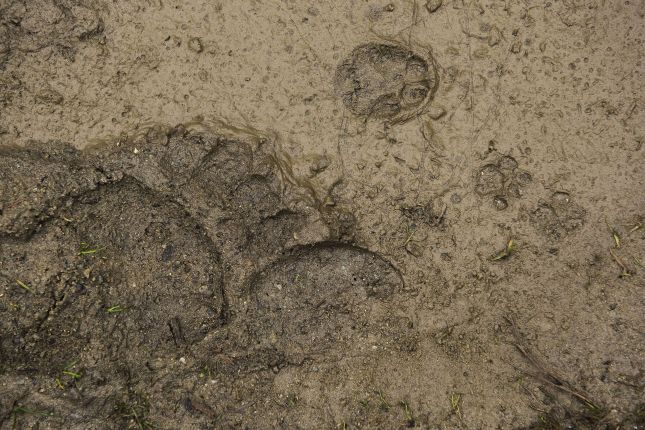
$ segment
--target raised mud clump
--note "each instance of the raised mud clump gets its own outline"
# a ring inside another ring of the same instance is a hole
[[[8,30],[0,30],[0,60],[2,59],[3,31],[10,33],[5,37],[12,40],[3,51],[10,52],[36,52],[50,46],[55,46],[55,50],[70,61],[73,61],[76,53],[76,44],[101,35],[104,30],[104,24],[96,9],[94,2],[86,2],[78,0],[36,0],[31,1],[17,0],[3,3],[0,7],[0,27]]]
[[[409,50],[400,46],[370,43],[356,47],[350,56],[337,68],[335,82],[336,92],[342,99],[346,107],[354,114],[360,116],[388,119],[412,114],[422,107],[432,96],[437,83],[437,75],[433,64]]]
[[[94,187],[98,183],[103,183],[109,180],[109,175],[82,163],[79,158],[79,152],[68,145],[53,142],[40,149],[30,149],[0,148],[0,236],[25,237],[39,228],[41,223],[53,216],[66,198],[72,198]]]
[[[8,365],[17,369],[30,369],[55,375],[72,362],[82,362],[85,368],[103,372],[115,361],[131,369],[140,369],[157,355],[194,344],[223,322],[225,308],[218,254],[198,224],[179,207],[127,177],[114,185],[106,185],[75,198],[70,198],[54,219],[27,240],[6,241],[0,250],[0,264],[4,286],[2,297],[3,312],[1,349],[11,357]]]

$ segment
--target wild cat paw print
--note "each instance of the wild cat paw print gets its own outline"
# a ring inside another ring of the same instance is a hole
[[[432,58],[426,59],[402,46],[368,43],[356,47],[348,58],[339,65],[336,72],[335,83],[336,92],[342,99],[348,110],[360,117],[384,119],[395,121],[414,115],[432,98],[438,82],[437,74]]]
[[[570,194],[566,192],[558,191],[552,194],[548,199],[539,201],[537,208],[531,212],[531,219],[535,226],[545,235],[553,239],[559,239],[568,234],[578,229],[584,224],[586,217],[586,210],[581,206],[574,202]]]
[[[516,199],[522,197],[524,193],[524,189],[532,182],[532,178],[531,174],[524,170],[518,169],[518,162],[512,157],[507,155],[499,157],[496,161],[484,165],[476,171],[475,186],[475,192],[482,197],[488,197],[497,210],[505,210],[512,199]]]

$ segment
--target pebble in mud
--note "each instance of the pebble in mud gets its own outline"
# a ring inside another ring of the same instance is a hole
[[[415,112],[432,96],[437,82],[436,71],[432,61],[428,61],[404,47],[384,44],[368,43],[356,47],[351,54],[336,70],[335,83],[335,91],[342,99],[346,106],[354,115],[386,119]]]
[[[496,209],[501,211],[502,210],[506,209],[508,207],[508,203],[506,199],[502,196],[495,196],[494,199],[494,205]]]
[[[203,45],[200,38],[196,37],[192,37],[188,42],[188,46],[190,50],[196,53],[201,53],[203,50]]]

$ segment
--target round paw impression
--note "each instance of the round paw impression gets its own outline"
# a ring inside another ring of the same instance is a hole
[[[260,345],[279,349],[288,357],[311,354],[341,352],[351,349],[361,348],[361,344],[372,341],[381,334],[376,328],[382,320],[388,319],[388,305],[392,298],[402,290],[403,282],[399,273],[392,265],[377,255],[361,248],[334,244],[320,244],[295,250],[257,275],[250,286],[249,308],[246,320],[252,337]]]
[[[335,82],[336,92],[342,99],[346,107],[355,115],[379,118],[392,118],[416,111],[432,96],[437,82],[436,71],[433,64],[409,50],[400,46],[371,43],[357,46],[348,58],[337,67]]]
[[[157,354],[163,354],[199,341],[211,330],[221,325],[225,310],[219,256],[202,229],[179,207],[133,180],[126,179],[117,184],[100,187],[73,200],[39,232],[24,240],[7,243],[0,250],[0,266],[8,269],[5,275],[7,281],[0,306],[4,307],[2,349],[9,352],[11,367],[59,371],[66,362],[81,359],[87,367],[117,360],[123,364],[142,365]]]

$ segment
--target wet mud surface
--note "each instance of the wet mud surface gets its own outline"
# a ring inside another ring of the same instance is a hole
[[[406,291],[400,271],[378,254],[348,243],[333,241],[335,228],[322,222],[319,210],[298,210],[285,204],[279,172],[266,141],[252,143],[201,134],[189,134],[181,128],[173,131],[166,144],[111,152],[81,153],[62,143],[31,150],[7,149],[2,152],[2,244],[0,259],[3,283],[2,302],[3,422],[39,423],[70,428],[118,428],[147,425],[149,401],[159,407],[177,402],[162,420],[177,429],[191,423],[252,424],[252,415],[236,419],[235,404],[261,401],[260,392],[247,392],[247,378],[265,377],[263,392],[271,392],[270,382],[281,370],[306,365],[333,366],[336,360],[353,360],[368,356],[374,341],[394,350],[415,348],[412,321],[396,314]],[[242,390],[241,397],[217,396],[217,404],[211,403],[212,393],[193,401],[196,382],[207,377],[206,385]],[[38,403],[38,412],[16,414],[15,404]],[[309,239],[296,240],[301,231],[319,224],[320,234]],[[263,405],[276,412],[273,425],[280,425],[281,404]],[[168,388],[189,375],[193,388]],[[31,392],[35,381],[46,381],[52,390]],[[148,405],[135,416],[144,396]],[[159,398],[150,397],[154,386]]]
[[[420,257],[425,250],[410,232],[393,259],[367,249],[353,239],[356,219],[339,228],[343,208],[326,205],[313,193],[301,191],[307,179],[292,177],[272,142],[263,137],[236,138],[190,131],[180,126],[162,135],[162,143],[131,144],[82,152],[56,142],[29,149],[3,148],[0,166],[2,176],[0,258],[2,273],[2,419],[6,426],[46,425],[50,428],[111,428],[164,426],[168,428],[291,427],[314,428],[329,427],[330,420],[365,427],[429,426],[433,417],[412,415],[409,397],[394,403],[381,392],[387,374],[372,374],[373,364],[383,370],[406,361],[414,368],[426,355],[429,334],[415,314],[450,304],[456,295],[436,266],[419,280],[403,274],[395,258]],[[585,211],[560,191],[540,202],[525,218],[549,240],[556,241],[584,226]],[[503,196],[511,201],[522,197],[508,192],[522,174],[513,158],[505,156],[480,168],[472,182],[478,196]],[[439,353],[456,361],[490,348],[456,324],[430,336]],[[445,210],[431,204],[401,208],[398,215],[414,229],[443,235],[449,228]],[[323,392],[335,398],[336,409],[326,410],[316,401]],[[469,307],[463,317],[478,320],[482,313]],[[460,421],[455,409],[442,419]],[[427,294],[420,285],[432,287]]]
[[[489,1],[418,1],[333,3],[158,1],[0,0],[0,429],[544,429],[644,429],[644,196],[642,40],[645,2],[554,2],[537,5]]]

